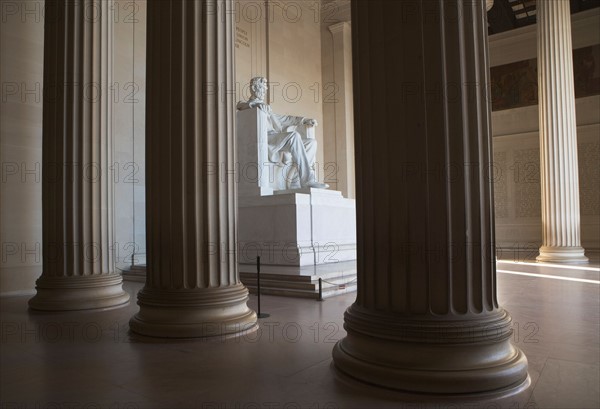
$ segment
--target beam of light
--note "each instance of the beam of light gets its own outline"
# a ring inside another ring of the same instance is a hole
[[[579,266],[566,264],[554,264],[530,262],[511,261],[507,260],[497,260],[497,263],[508,263],[518,265],[527,265],[541,267],[559,268],[564,269],[580,270],[589,271],[600,272],[600,268],[588,267]]]
[[[568,281],[579,282],[594,284],[600,284],[600,281],[594,280],[575,278],[560,276],[556,276],[541,274],[521,272],[497,269],[497,272],[502,273],[527,276],[542,278],[546,278],[560,280]]]

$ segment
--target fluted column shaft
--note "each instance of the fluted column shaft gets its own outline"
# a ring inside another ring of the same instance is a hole
[[[147,277],[145,286],[138,295],[139,312],[131,321],[131,329],[140,334],[164,337],[197,337],[228,334],[255,328],[257,315],[247,307],[248,292],[238,278],[236,249],[236,204],[234,126],[235,113],[234,40],[233,0],[163,0],[148,2],[147,111],[146,139],[147,223]]]
[[[499,307],[496,294],[492,181],[489,171],[491,152],[490,112],[488,90],[487,30],[484,1],[444,0],[368,1],[354,0],[352,4],[356,159],[357,168],[358,290],[356,302],[345,313],[345,327],[349,335],[334,347],[334,362],[341,371],[361,380],[390,388],[429,393],[473,393],[521,387],[527,382],[527,362],[523,354],[510,344],[511,320],[507,312]]]
[[[31,308],[41,310],[75,310],[112,307],[126,303],[130,296],[122,290],[122,278],[115,272],[113,213],[113,183],[110,173],[113,148],[111,126],[112,101],[109,93],[112,80],[112,21],[110,15],[112,1],[94,0],[58,0],[47,4],[44,33],[43,168],[42,199],[43,223],[43,272],[36,284],[37,295],[28,302]]]
[[[538,261],[553,262],[584,262],[588,261],[580,242],[580,211],[577,142],[571,28],[570,2],[566,0],[541,0],[537,2],[539,110],[540,132],[540,168],[542,203],[542,220],[543,240]]]
[[[351,27],[349,22],[339,22],[328,27],[333,37],[333,60],[334,83],[336,92],[334,100],[335,131],[333,136],[335,137],[334,145],[335,149],[334,156],[336,164],[336,176],[337,181],[336,190],[341,191],[344,196],[350,198],[355,198],[354,139],[352,123],[353,123],[352,88],[351,78],[352,74],[351,47]]]

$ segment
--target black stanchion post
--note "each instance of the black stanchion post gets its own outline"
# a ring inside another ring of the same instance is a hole
[[[319,278],[319,292],[317,301],[325,301],[323,300],[322,291],[322,280],[323,279]]]
[[[261,308],[261,301],[260,282],[260,256],[258,256],[257,259],[257,287],[258,307],[258,316],[260,316]]]
[[[262,313],[261,312],[261,296],[260,275],[260,256],[257,256],[257,287],[258,307],[257,316],[260,320],[260,318],[265,318],[270,316],[270,314]]]

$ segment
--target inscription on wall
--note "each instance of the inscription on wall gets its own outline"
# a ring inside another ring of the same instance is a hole
[[[508,201],[507,164],[507,154],[504,150],[499,152],[494,152],[494,179],[493,177],[494,185],[495,218],[507,218],[509,215],[508,211],[509,207]]]
[[[600,214],[600,168],[598,165],[600,162],[600,141],[586,143],[579,143],[578,150],[579,183],[580,187],[580,209],[581,215],[588,216],[596,216]]]
[[[235,47],[238,48],[242,47],[245,48],[250,48],[250,42],[249,35],[248,31],[245,30],[239,27],[236,27],[236,36]]]
[[[539,149],[527,149],[523,150],[514,150],[514,163],[512,166],[515,188],[515,201],[516,217],[523,218],[541,217],[541,195],[540,178]]]

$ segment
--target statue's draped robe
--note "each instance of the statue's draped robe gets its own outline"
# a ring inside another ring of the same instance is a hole
[[[280,162],[280,153],[295,132],[298,132],[304,140],[306,137],[305,125],[303,123],[306,118],[302,117],[286,115],[282,115],[274,113],[269,105],[262,103],[254,103],[250,101],[248,102],[242,102],[238,103],[238,110],[247,109],[257,107],[267,114],[268,122],[268,142],[269,160],[276,163]],[[311,165],[314,164],[315,158],[310,156],[308,160]]]
[[[301,117],[285,115],[281,115],[270,112],[271,110],[270,106],[267,105],[269,122],[268,131],[269,160],[273,162],[280,162],[280,153],[295,132],[298,132],[302,137],[302,131],[296,127],[304,127],[303,122],[305,118]],[[314,158],[308,158],[311,165],[314,161]]]

